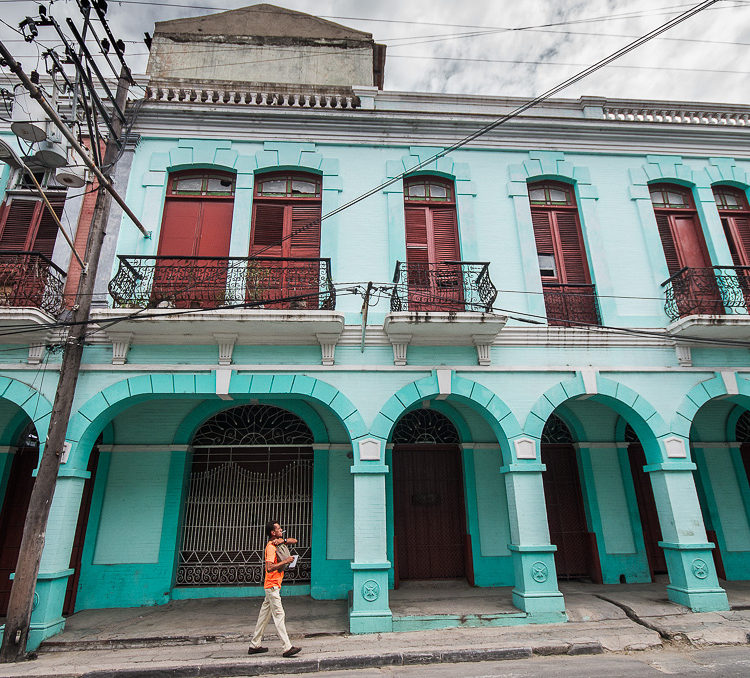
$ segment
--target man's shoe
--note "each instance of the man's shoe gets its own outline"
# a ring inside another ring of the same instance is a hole
[[[250,646],[248,650],[248,655],[250,655],[268,652],[268,647],[259,646],[257,647]]]
[[[293,656],[297,654],[301,651],[301,648],[299,647],[292,646],[289,650],[285,651],[282,656],[286,658],[292,657]]]

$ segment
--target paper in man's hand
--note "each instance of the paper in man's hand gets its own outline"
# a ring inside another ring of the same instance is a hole
[[[293,555],[292,558],[293,558],[292,562],[288,565],[288,569],[293,569],[295,568],[298,561],[299,556],[297,555]]]

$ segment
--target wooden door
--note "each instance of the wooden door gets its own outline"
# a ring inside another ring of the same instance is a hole
[[[455,445],[395,445],[393,452],[394,531],[398,580],[415,580],[461,578],[466,576],[465,554],[466,532],[462,481],[463,473],[459,447]]]
[[[643,469],[646,464],[646,458],[642,445],[638,443],[631,443],[628,447],[628,453],[643,533],[645,547],[651,575],[668,573],[663,549],[657,544],[662,538],[655,498],[649,476]]]
[[[546,465],[546,471],[542,474],[549,526],[551,543],[557,546],[555,562],[559,579],[572,579],[591,576],[596,570],[592,561],[591,542],[587,527],[575,450],[571,444],[543,444],[541,446],[541,462]]]
[[[33,472],[38,462],[38,448],[23,446],[15,453],[8,481],[5,498],[0,516],[0,616],[6,616],[12,582],[9,577],[15,570],[21,542],[26,515],[34,482]]]

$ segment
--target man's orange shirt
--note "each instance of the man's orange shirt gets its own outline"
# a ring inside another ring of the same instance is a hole
[[[264,588],[281,587],[284,574],[284,572],[280,570],[265,572]],[[267,544],[265,549],[264,560],[275,564],[277,560],[277,550],[275,545],[270,540]]]

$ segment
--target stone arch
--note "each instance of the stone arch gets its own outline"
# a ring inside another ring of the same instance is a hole
[[[645,398],[620,382],[594,374],[586,375],[579,373],[575,378],[560,382],[546,391],[537,401],[528,414],[524,427],[524,434],[537,441],[541,439],[541,435],[545,422],[558,406],[573,398],[585,396],[609,406],[631,424],[641,440],[650,463],[658,463],[666,460],[667,454],[663,448],[672,437],[662,417]],[[596,376],[595,381],[589,377]]]
[[[490,390],[478,383],[457,375],[452,370],[435,370],[431,376],[407,384],[387,400],[374,419],[370,431],[371,435],[379,439],[382,445],[389,439],[394,425],[401,416],[419,403],[427,399],[455,400],[466,404],[483,417],[491,427],[502,450],[504,462],[511,463],[509,440],[520,435],[521,430],[515,417],[506,404]]]
[[[435,410],[449,419],[456,429],[460,437],[462,442],[472,442],[473,438],[470,427],[460,413],[455,410],[450,404],[442,400],[432,400],[430,403],[430,408]],[[394,424],[405,415],[421,406],[420,403],[415,403],[407,409],[403,411]]]
[[[215,374],[152,374],[133,377],[112,384],[93,396],[79,408],[72,418],[68,430],[68,439],[74,442],[75,448],[71,455],[72,465],[85,469],[91,447],[106,423],[129,406],[159,396],[166,397],[191,395],[215,398],[216,390]],[[273,398],[295,396],[316,401],[330,409],[339,419],[353,442],[366,435],[367,429],[359,412],[350,400],[337,388],[321,380],[300,374],[273,375],[269,374],[232,374],[228,395],[246,397],[269,396]]]
[[[33,422],[40,440],[40,453],[46,439],[51,416],[52,404],[48,399],[33,387],[19,380],[9,377],[0,377],[0,397],[5,399],[17,405],[24,414]]]
[[[741,401],[744,409],[750,409],[750,380],[739,377],[734,373],[728,372],[700,382],[691,388],[683,399],[672,420],[672,432],[689,439],[691,427],[695,416],[700,408],[712,399],[723,396],[734,396],[735,403]]]

